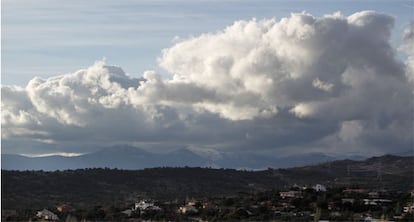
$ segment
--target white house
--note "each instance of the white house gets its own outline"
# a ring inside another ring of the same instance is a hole
[[[130,209],[128,209],[121,212],[122,213],[128,216],[129,218],[132,214],[134,212]]]
[[[414,203],[413,205],[409,205],[404,207],[403,210],[404,213],[413,213],[414,211]]]
[[[154,205],[154,203],[143,200],[137,203],[135,203],[135,210],[144,210],[142,211],[149,210],[160,210],[161,208],[157,207],[159,206]]]
[[[371,198],[378,198],[380,196],[378,192],[374,191],[372,191],[368,193],[368,196]]]
[[[325,186],[320,184],[316,184],[316,185],[312,187],[315,191],[320,192],[326,192],[326,190],[327,190]]]
[[[52,220],[54,221],[59,219],[57,215],[50,211],[46,209],[41,210],[43,211],[38,211],[36,215],[39,218],[43,218],[45,220]]]

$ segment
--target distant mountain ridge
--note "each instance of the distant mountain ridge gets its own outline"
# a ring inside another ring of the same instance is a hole
[[[21,155],[2,154],[2,161],[1,168],[7,170],[44,170],[49,171],[70,169],[93,168],[112,168],[136,170],[140,169],[158,167],[206,167],[221,168],[244,169],[265,169],[269,167],[276,168],[283,168],[308,165],[326,162],[343,158],[341,157],[334,157],[319,153],[300,154],[286,157],[274,157],[250,153],[246,154],[222,153],[215,153],[215,156],[207,155],[187,149],[179,149],[166,154],[153,153],[136,147],[121,145],[101,149],[95,152],[73,157],[57,156],[33,157],[19,156]],[[356,156],[352,159],[362,159]]]
[[[187,150],[178,150],[165,154],[158,154],[149,152],[145,150],[129,146],[114,146],[99,150],[95,152],[73,157],[57,156],[33,157],[29,157],[17,155],[2,154],[2,169],[11,170],[44,170],[49,171],[70,169],[93,168],[108,168],[131,169],[143,169],[145,168],[171,166],[171,167],[188,166],[207,166],[207,161],[201,157]]]

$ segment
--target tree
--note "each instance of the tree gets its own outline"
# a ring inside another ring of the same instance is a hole
[[[319,207],[317,207],[316,210],[315,214],[314,219],[315,222],[319,221],[320,218],[322,213],[322,209]]]

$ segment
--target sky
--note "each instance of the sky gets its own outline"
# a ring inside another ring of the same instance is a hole
[[[408,152],[413,150],[413,31],[414,5],[412,1],[310,1],[248,1],[242,0],[220,1],[107,1],[59,1],[39,0],[35,1],[3,0],[1,4],[2,16],[1,72],[2,114],[2,153],[29,154],[62,153],[85,153],[101,147],[117,144],[129,144],[156,151],[184,148],[238,152],[268,153],[275,155],[315,152],[342,154],[374,155],[388,153]]]

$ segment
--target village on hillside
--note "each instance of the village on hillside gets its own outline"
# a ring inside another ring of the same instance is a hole
[[[410,192],[399,192],[383,190],[370,190],[359,187],[347,188],[328,188],[321,184],[317,184],[313,186],[301,186],[295,185],[285,190],[257,190],[250,192],[240,192],[236,195],[198,198],[188,197],[184,199],[164,200],[156,200],[143,197],[136,197],[136,201],[117,206],[96,206],[79,209],[63,204],[50,208],[40,209],[36,211],[31,211],[27,209],[15,210],[2,209],[2,221],[14,221],[18,220],[41,221],[141,221],[149,220],[178,221],[217,221],[230,220],[261,221],[265,220],[282,221],[320,221],[324,220],[335,221],[379,221],[383,220],[402,221],[414,221],[414,190]]]

